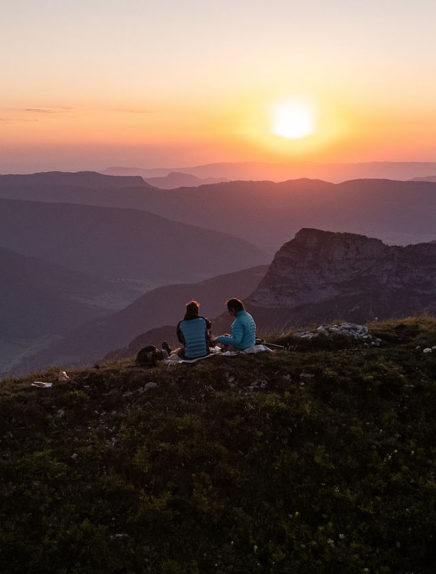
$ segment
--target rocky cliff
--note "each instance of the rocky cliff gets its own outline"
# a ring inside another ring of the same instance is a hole
[[[260,327],[266,329],[277,329],[314,322],[342,319],[350,321],[366,322],[376,317],[385,318],[436,313],[436,243],[425,243],[403,247],[388,246],[379,240],[356,234],[328,232],[314,229],[301,229],[293,240],[283,245],[276,255],[264,279],[256,290],[247,300],[248,307],[255,313]]]

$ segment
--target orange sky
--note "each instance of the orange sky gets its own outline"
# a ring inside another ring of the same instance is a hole
[[[213,1],[137,0],[116,1],[78,0],[69,7],[54,1],[7,0],[0,8],[0,68],[3,76],[0,109],[0,173],[52,169],[102,169],[110,164],[150,167],[178,167],[216,161],[349,161],[394,160],[434,161],[436,157],[436,81],[432,70],[436,44],[433,25],[436,20],[436,3],[424,0],[412,2],[342,0],[293,2],[287,0]],[[272,115],[279,104],[297,99],[313,109],[314,132],[296,140],[273,135]]]

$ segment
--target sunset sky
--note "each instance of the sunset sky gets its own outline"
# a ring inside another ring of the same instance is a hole
[[[57,0],[4,0],[0,5],[0,173],[58,169],[102,169],[110,165],[149,167],[179,167],[219,161],[313,161],[322,162],[388,160],[436,161],[436,33],[436,2],[428,0],[220,0],[77,0],[68,3]],[[310,126],[302,136],[289,125],[275,130],[274,122],[309,122]]]

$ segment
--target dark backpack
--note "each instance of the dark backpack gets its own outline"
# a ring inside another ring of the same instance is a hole
[[[136,364],[141,366],[148,367],[155,367],[157,364],[157,362],[163,359],[162,352],[158,350],[155,346],[151,345],[142,348],[138,353],[135,360]]]

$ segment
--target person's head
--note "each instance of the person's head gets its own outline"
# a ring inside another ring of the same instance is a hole
[[[243,302],[240,300],[235,298],[231,298],[226,302],[227,308],[230,314],[235,315],[240,311],[245,309]]]
[[[185,320],[190,319],[196,318],[198,317],[200,304],[196,301],[192,300],[186,304]]]

